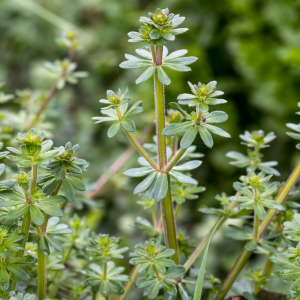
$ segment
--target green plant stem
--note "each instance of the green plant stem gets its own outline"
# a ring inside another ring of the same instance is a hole
[[[299,161],[291,174],[285,184],[282,188],[278,194],[276,198],[277,203],[282,204],[285,200],[291,190],[298,180],[300,175],[300,161]],[[262,221],[259,227],[259,239],[260,239],[267,228],[271,221],[274,217],[276,213],[276,210],[270,209],[267,213],[266,219]]]
[[[38,296],[39,300],[43,300],[47,298],[47,286],[46,261],[46,257],[38,248],[37,252],[38,260]]]
[[[15,257],[23,257],[25,250],[26,245],[28,238],[31,221],[31,218],[29,210],[24,216],[23,219],[21,230],[21,232],[25,234],[25,236],[22,242],[23,250],[17,253]],[[13,276],[12,277],[13,281],[11,290],[13,291],[17,288],[16,287],[18,281],[17,277]]]
[[[202,241],[199,244],[187,260],[184,265],[186,272],[190,269],[193,264],[205,248],[215,227],[221,219],[222,219],[222,220],[218,227],[216,231],[222,227],[222,226],[228,218],[222,217],[224,218],[220,217],[216,223],[212,228],[206,235]],[[230,205],[228,209],[229,210],[233,209],[236,204],[236,203],[234,200]]]
[[[39,300],[43,300],[46,299],[47,291],[47,274],[46,257],[38,248],[38,292]],[[38,235],[45,234],[47,231],[47,226],[49,218],[49,214],[45,214],[45,219],[44,223],[41,227],[37,227],[37,229]],[[53,193],[52,196],[56,196],[57,195],[62,184],[62,180],[61,182],[57,187]],[[43,297],[45,298],[40,298]]]
[[[36,190],[37,181],[38,169],[38,165],[33,165],[32,168],[32,177],[30,189],[30,195],[34,194]]]
[[[158,77],[158,73],[156,69],[154,76],[155,109],[156,123],[157,148],[158,158],[158,165],[160,170],[163,171],[165,166],[167,165],[166,142],[166,137],[161,133],[165,127],[165,107],[164,92],[164,88],[163,84],[159,81]],[[155,53],[155,64],[159,67],[162,63],[163,46],[156,46]],[[153,47],[152,52],[153,54]]]
[[[175,211],[175,218],[177,216],[181,206],[180,202],[179,204],[177,204]]]
[[[154,169],[158,171],[159,169],[158,167],[145,150],[141,145],[138,140],[133,133],[128,131],[124,129],[124,131],[125,133],[132,143],[137,150],[147,161]]]
[[[23,250],[17,253],[15,257],[23,257],[25,250],[26,245],[28,238],[30,228],[31,220],[30,211],[29,211],[24,215],[21,230],[21,232],[25,234],[25,236],[22,242]],[[30,195],[32,195],[36,190],[37,181],[38,169],[38,165],[34,165],[33,167],[32,165],[31,183],[30,188]],[[12,290],[15,290],[18,280],[14,275],[13,277]],[[24,191],[25,197],[27,203],[30,203],[30,199],[27,191]]]
[[[175,249],[175,253],[172,257],[172,258],[176,264],[179,264],[179,257],[178,244],[176,230],[175,216],[174,214],[173,203],[171,193],[171,186],[170,177],[168,174],[168,184],[169,186],[168,191],[166,196],[162,201],[162,206],[161,204],[164,228],[164,232],[166,245],[167,248]]]
[[[173,167],[177,164],[180,159],[186,151],[188,149],[183,149],[181,148],[176,154],[174,157],[168,164],[165,168],[165,172],[167,173],[171,171]]]
[[[211,290],[208,291],[207,300],[210,300],[211,296]]]
[[[116,298],[116,300],[125,300],[129,293],[132,287],[133,287],[138,276],[138,274],[137,270],[140,265],[135,265],[132,269],[132,270],[129,276],[131,279],[131,281],[127,282],[126,283],[124,286],[124,293]]]
[[[157,159],[160,172],[164,172],[166,165],[167,167],[166,139],[162,132],[165,127],[165,107],[164,92],[164,88],[163,84],[159,81],[158,76],[157,70],[155,70],[154,79],[155,108],[156,124],[157,148]],[[175,220],[172,197],[171,192],[171,182],[169,174],[168,176],[168,191],[166,197],[162,201],[161,207],[164,227],[165,243],[167,248],[171,248],[175,250],[175,253],[172,258],[176,264],[179,264],[179,254]],[[151,49],[153,59],[153,63],[157,66],[162,65],[163,46],[152,46]]]
[[[244,247],[241,253],[230,272],[226,278],[223,284],[223,290],[218,293],[215,299],[215,300],[219,300],[224,299],[232,285],[235,281],[240,272],[243,268],[247,262],[252,253],[253,252],[246,250]]]
[[[253,237],[254,241],[257,241],[258,240],[258,236],[259,222],[259,218],[258,218],[256,213],[254,210],[254,214],[253,229]]]
[[[270,251],[269,254],[267,256],[264,268],[263,275],[264,276],[268,279],[269,279],[270,276],[272,272],[274,264],[273,262],[269,260],[269,258],[272,254]],[[268,282],[268,280],[267,281],[266,279],[266,283],[264,287],[266,287]],[[264,289],[262,288],[259,291]]]
[[[215,300],[222,300],[226,295],[230,289],[232,285],[249,258],[252,252],[248,251],[244,248],[241,254],[233,267],[229,273],[223,284],[223,290],[218,293]],[[280,204],[284,202],[288,195],[291,190],[298,180],[300,175],[300,161],[299,161],[291,174],[285,184],[280,191],[277,196],[275,200]],[[276,213],[276,210],[269,209],[267,213],[266,219],[262,221],[259,227],[258,233],[258,237],[257,241],[259,241],[262,236]]]

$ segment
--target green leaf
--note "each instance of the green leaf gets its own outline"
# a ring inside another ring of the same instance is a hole
[[[158,280],[154,282],[150,287],[147,294],[148,298],[152,300],[153,299],[157,298],[159,292],[160,286],[160,280],[159,282]]]
[[[153,39],[159,39],[161,35],[159,31],[157,29],[153,29],[150,33],[150,38]]]
[[[46,236],[39,236],[38,243],[38,247],[41,252],[45,255],[48,256],[50,255],[50,251],[48,243],[45,237]]]
[[[250,241],[246,243],[245,248],[246,250],[250,251],[254,251],[257,247],[257,242],[253,241],[255,240],[250,240]]]
[[[174,123],[167,126],[166,126],[162,132],[165,136],[173,136],[188,129],[192,126],[192,122],[190,121],[186,122],[180,123]]]
[[[290,288],[289,293],[291,294],[288,294],[292,297],[290,298],[295,298],[299,296],[300,296],[300,278],[298,278],[292,285]]]
[[[190,127],[185,133],[182,139],[181,140],[180,144],[181,148],[185,149],[189,147],[194,141],[196,137],[198,130],[199,129],[195,126],[196,127]]]
[[[75,196],[75,192],[73,187],[67,178],[65,177],[62,181],[62,185],[65,195],[65,196],[69,202],[72,202],[73,201]]]
[[[207,104],[202,102],[201,104],[200,102],[199,109],[202,113],[204,113],[208,111],[208,105]]]
[[[188,176],[174,170],[173,169],[170,173],[171,176],[177,181],[182,183],[193,184],[197,184],[197,181],[194,179]]]
[[[110,138],[116,135],[119,130],[121,126],[120,122],[117,122],[115,123],[109,127],[107,134],[109,138]]]
[[[16,258],[12,258],[8,260],[9,264],[35,264],[37,261],[38,260],[34,257],[30,255],[25,255],[27,256]]]
[[[44,224],[44,215],[36,205],[30,205],[30,209],[31,221],[38,226],[40,226]]]
[[[171,81],[167,74],[163,69],[162,66],[159,66],[155,69],[157,70],[158,78],[161,83],[165,85],[169,85],[171,82]]]
[[[86,190],[85,187],[84,183],[78,178],[74,176],[68,175],[67,174],[67,178],[74,188],[80,191],[84,191]],[[53,199],[53,197],[50,198]]]
[[[215,111],[206,115],[205,118],[206,119],[205,123],[221,123],[225,122],[228,118],[228,116],[225,112],[221,111]]]
[[[109,296],[110,291],[109,286],[106,280],[105,282],[104,279],[101,283],[100,290],[101,295],[106,298],[107,297]]]
[[[19,279],[24,281],[29,279],[29,277],[26,272],[19,267],[17,266],[11,265],[7,265],[6,268],[14,275]]]
[[[143,72],[136,80],[136,84],[138,84],[149,79],[154,73],[155,71],[155,67],[152,66],[148,68],[147,67],[146,71]]]
[[[55,196],[48,198],[46,198],[41,201],[42,204],[57,205],[58,205],[62,204],[66,202],[66,198],[64,196],[58,195],[59,196]]]
[[[193,300],[201,300],[203,285],[205,272],[207,256],[210,243],[211,240],[214,234],[218,228],[221,223],[222,225],[223,219],[224,217],[220,219],[214,228],[212,233],[210,237],[207,245],[203,256],[202,261],[197,280],[194,297]]]
[[[206,124],[202,125],[211,132],[215,134],[219,135],[223,137],[230,138],[231,136],[227,132],[220,128],[212,125]]]
[[[133,121],[129,119],[123,119],[121,122],[121,124],[125,130],[130,131],[128,132],[132,132],[136,130],[136,129],[135,125]]]
[[[7,213],[7,217],[8,219],[12,219],[14,220],[21,217],[26,214],[29,208],[29,205],[25,204],[26,205],[21,205],[18,207],[12,210],[11,210]]]
[[[137,194],[143,192],[147,190],[154,180],[157,174],[158,173],[154,172],[147,177],[139,184],[136,187],[134,191],[134,194]]]
[[[58,251],[61,252],[64,250],[63,246],[60,242],[56,240],[52,237],[50,235],[46,235],[45,237],[50,246],[51,246]]]
[[[279,270],[281,271],[276,271],[271,274],[274,276],[280,278],[284,280],[295,280],[299,278],[300,278],[300,270]]]
[[[184,266],[179,265],[175,265],[177,266],[174,266],[170,268],[163,274],[164,278],[169,278],[173,279],[178,278],[184,275],[185,274],[185,270]]]
[[[186,171],[195,169],[199,167],[202,163],[202,161],[198,160],[194,160],[190,161],[180,165],[176,165],[173,169],[177,171]]]
[[[175,285],[171,282],[167,280],[163,279],[162,281],[161,279],[161,283],[163,288],[165,292],[171,295],[175,295],[177,294],[177,290]]]
[[[120,281],[114,280],[109,280],[108,282],[109,286],[115,294],[120,295],[122,295],[124,292],[124,288]]]
[[[189,120],[190,118],[189,114],[181,108],[178,104],[179,103],[172,102],[168,104],[174,109],[180,112],[185,119]]]
[[[297,270],[300,272],[300,264],[296,262],[290,262],[286,255],[282,254],[277,254],[269,257],[270,260],[281,267],[288,269]]]
[[[153,171],[152,167],[139,167],[141,168],[136,168],[130,169],[124,172],[123,174],[130,177],[142,177],[148,174]]]
[[[157,176],[153,190],[153,198],[157,201],[159,201],[165,198],[166,195],[168,190],[168,179],[167,174],[163,173],[158,173]]]
[[[58,180],[52,179],[48,181],[43,187],[43,193],[47,195],[51,195],[59,185],[61,182],[61,180]]]
[[[40,207],[38,208],[40,209],[46,213],[47,214],[51,216],[59,217],[63,215],[63,211],[60,208],[53,205],[51,205],[42,203],[36,206]]]
[[[234,225],[229,225],[229,229],[225,231],[225,236],[226,236],[233,239],[238,240],[247,240],[251,239],[251,233],[249,233],[243,229],[238,227]]]
[[[8,273],[3,265],[0,269],[0,288],[4,291],[6,291],[9,287],[9,277]]]
[[[182,300],[192,300],[193,298],[193,296],[186,286],[184,284],[180,283],[179,285],[178,283],[178,289],[180,294],[182,298]]]
[[[204,143],[207,147],[212,148],[213,144],[213,140],[211,135],[205,127],[201,126],[198,127],[198,128],[200,135],[200,136]]]
[[[254,204],[254,208],[257,216],[260,220],[264,220],[266,217],[266,212],[262,204],[258,202],[255,202]]]

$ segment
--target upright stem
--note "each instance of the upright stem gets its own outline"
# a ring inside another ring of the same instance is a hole
[[[165,168],[165,172],[170,172],[174,166],[175,166],[186,151],[188,149],[183,149],[181,148],[173,158],[168,164]]]
[[[39,248],[38,248],[37,252],[38,260],[38,294],[39,300],[43,300],[47,298],[47,287],[46,260],[46,256],[41,252]]]
[[[31,222],[30,212],[29,211],[24,215],[21,230],[21,232],[25,234],[25,236],[22,242],[23,250],[17,253],[15,257],[23,257],[25,250],[26,245],[29,233],[30,226]],[[12,290],[13,292],[16,288],[16,287],[18,281],[17,277],[13,276]]]
[[[156,123],[157,147],[157,159],[160,172],[164,172],[164,170],[167,165],[166,143],[166,139],[162,132],[165,127],[165,107],[164,92],[164,88],[163,84],[159,80],[158,73],[156,69],[154,76],[155,109]],[[166,197],[162,201],[162,212],[164,228],[165,240],[166,246],[175,250],[175,253],[172,258],[176,264],[179,264],[179,257],[178,244],[176,231],[176,227],[171,190],[171,184],[170,177],[168,174],[168,191]],[[153,63],[157,66],[163,65],[162,64],[163,46],[153,46],[151,50],[153,58]]]
[[[28,212],[24,215],[21,230],[21,232],[25,234],[25,236],[22,242],[22,245],[24,249],[16,254],[16,257],[23,257],[25,250],[26,245],[28,238],[30,227],[31,221],[31,217],[29,209]],[[30,196],[31,195],[36,191],[37,178],[38,172],[38,165],[33,165],[32,168],[30,192]],[[18,280],[14,275],[13,277],[12,290],[15,290]],[[25,197],[27,203],[30,203],[30,199],[27,191],[24,191]]]
[[[128,131],[124,129],[124,131],[127,136],[130,140],[137,150],[147,161],[155,170],[158,170],[158,167],[148,154],[141,145],[138,140],[133,133]]]
[[[171,193],[171,186],[170,177],[168,174],[168,182],[169,186],[168,191],[166,196],[162,201],[162,212],[164,228],[164,232],[166,245],[167,248],[175,249],[175,253],[172,257],[172,258],[176,264],[179,264],[179,257],[178,244],[176,230],[175,216],[174,214],[173,203]]]
[[[233,267],[228,275],[225,280],[223,284],[223,290],[219,292],[215,299],[216,300],[220,300],[224,299],[232,285],[235,281],[240,272],[243,268],[248,260],[252,253],[252,251],[249,251],[244,248],[243,249],[241,253]]]
[[[254,213],[253,230],[253,238],[255,242],[257,241],[258,237],[259,220],[258,216],[257,218],[256,210],[254,208]],[[257,200],[257,190],[256,188],[254,189],[255,201]]]
[[[46,257],[40,250],[38,247],[38,292],[39,300],[43,300],[46,299],[47,295],[47,274]],[[37,228],[38,234],[41,235],[45,234],[47,230],[47,224],[49,219],[49,215],[45,213],[45,219],[44,223],[41,227]],[[57,195],[62,184],[62,180],[61,182],[57,187],[53,193],[52,196],[56,196]]]
[[[38,169],[38,165],[33,165],[32,168],[32,178],[30,190],[30,195],[34,194],[36,190],[37,179]]]
[[[223,290],[219,292],[215,299],[216,300],[222,300],[230,289],[235,280],[246,263],[252,252],[248,251],[244,248],[240,256],[233,267],[225,280],[223,284]],[[300,173],[300,161],[299,161],[291,174],[285,184],[280,191],[275,199],[277,203],[282,204],[287,197],[290,191],[299,179]],[[276,210],[269,209],[267,213],[266,219],[262,221],[259,227],[257,241],[259,241],[262,236],[270,223],[276,214]]]

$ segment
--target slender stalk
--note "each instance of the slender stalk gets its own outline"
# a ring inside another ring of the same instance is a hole
[[[177,217],[179,211],[181,206],[180,202],[179,204],[177,204],[175,211],[175,217]]]
[[[175,155],[177,151],[178,141],[178,136],[177,135],[175,136],[174,137],[173,139],[172,152],[173,157]]]
[[[39,300],[42,300],[46,299],[47,293],[47,274],[46,257],[40,250],[38,247],[38,292]],[[49,221],[49,215],[45,213],[45,219],[44,223],[41,227],[37,227],[37,229],[38,235],[42,235],[46,233],[47,229],[48,219]],[[53,193],[52,196],[56,196],[57,195],[62,184],[62,180]]]
[[[30,128],[35,125],[38,121],[41,115],[47,107],[50,102],[58,90],[57,86],[57,82],[55,82],[55,83],[51,88],[49,92],[46,97],[41,106],[37,112],[32,122],[28,127],[29,128]]]
[[[270,276],[272,272],[274,264],[273,262],[269,260],[269,258],[272,254],[273,253],[269,252],[268,256],[267,256],[264,268],[263,275],[264,276],[267,278],[265,286],[266,287]],[[259,290],[259,291],[264,289],[263,288]]]
[[[156,124],[157,148],[157,158],[159,170],[163,172],[168,163],[167,159],[166,148],[166,139],[162,132],[165,127],[165,109],[164,88],[163,84],[159,80],[158,75],[158,71],[155,69],[154,80],[155,108]],[[166,196],[163,200],[161,205],[164,228],[165,242],[167,247],[175,250],[175,253],[172,258],[176,264],[179,264],[179,254],[175,220],[172,197],[171,192],[171,182],[169,174],[168,177],[168,191]],[[163,46],[152,46],[151,49],[153,59],[153,63],[157,66],[162,65]]]
[[[168,177],[168,184],[169,186],[168,191],[166,196],[162,201],[162,206],[161,204],[164,228],[164,232],[166,245],[167,248],[171,248],[175,250],[175,254],[172,257],[172,258],[176,264],[179,264],[179,257],[178,244],[176,230],[176,226],[174,213],[173,204],[171,193],[171,182],[169,174]]]
[[[126,283],[124,286],[124,293],[116,298],[116,300],[125,300],[127,297],[132,287],[133,287],[136,280],[138,276],[138,274],[137,270],[139,266],[140,265],[135,265],[132,270],[130,274],[131,281],[127,282]]]
[[[47,283],[46,264],[46,256],[38,249],[37,253],[38,259],[38,294],[39,300],[43,300],[47,298]]]
[[[243,268],[247,262],[252,253],[253,252],[246,250],[244,247],[241,253],[230,272],[226,278],[223,284],[223,290],[218,293],[215,299],[216,300],[220,300],[224,299],[232,285],[235,281],[240,272]]]
[[[229,273],[223,284],[223,290],[219,292],[215,299],[216,300],[220,300],[224,298],[242,269],[246,263],[250,256],[252,252],[243,249],[242,253]],[[275,200],[280,204],[284,202],[288,195],[290,191],[299,179],[300,173],[300,161],[299,161],[291,174],[285,184],[280,191],[277,196]],[[257,241],[259,241],[262,236],[270,223],[276,214],[276,210],[269,209],[267,213],[266,219],[262,221],[259,227],[258,233],[258,237]]]
[[[22,242],[23,250],[17,253],[15,257],[23,257],[25,250],[26,245],[28,238],[30,228],[31,220],[30,211],[29,211],[24,215],[21,230],[21,232],[25,234],[25,236]],[[38,165],[34,165],[33,167],[32,165],[31,183],[30,190],[30,195],[32,195],[36,190],[37,179],[38,171]],[[13,277],[12,290],[15,290],[18,280],[14,275]],[[27,191],[24,191],[25,197],[27,203],[30,203],[30,199]]]
[[[132,143],[137,150],[147,161],[154,169],[158,171],[158,167],[148,154],[141,145],[133,133],[128,131],[124,129],[124,131],[125,133]]]
[[[15,257],[23,257],[25,250],[26,245],[28,238],[31,221],[30,211],[29,213],[29,211],[24,215],[21,230],[21,232],[25,234],[25,236],[22,242],[23,250],[17,253]],[[13,281],[11,290],[14,291],[16,288],[18,280],[17,277],[13,276],[12,277]]]
[[[36,190],[37,179],[38,169],[38,165],[33,165],[32,168],[32,178],[30,190],[30,195],[34,194]]]
[[[177,164],[180,159],[186,151],[188,149],[183,149],[181,148],[174,157],[168,164],[165,168],[165,172],[167,173],[171,171],[173,167]]]
[[[300,161],[299,161],[291,174],[285,184],[280,191],[275,200],[280,204],[282,204],[285,200],[291,190],[298,180],[300,175]],[[259,239],[260,239],[276,213],[276,210],[269,209],[267,213],[266,219],[262,221],[259,227]]]

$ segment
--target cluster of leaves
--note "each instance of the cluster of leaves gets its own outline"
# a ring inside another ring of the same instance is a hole
[[[109,297],[110,293],[113,292],[118,295],[124,294],[123,282],[131,281],[130,280],[129,276],[122,274],[126,268],[122,267],[116,267],[115,263],[111,260],[116,259],[120,259],[124,258],[122,254],[129,249],[125,247],[118,249],[121,239],[119,238],[111,237],[106,234],[101,234],[97,236],[96,235],[92,236],[90,240],[91,246],[86,249],[90,254],[91,252],[90,261],[95,262],[102,262],[102,267],[98,264],[94,263],[90,264],[87,271],[83,272],[87,275],[86,283],[100,290],[101,295],[106,298]]]
[[[166,247],[161,245],[157,239],[151,239],[150,241],[146,241],[144,245],[140,244],[135,247],[134,257],[129,262],[134,265],[139,265],[137,272],[143,275],[136,283],[136,288],[144,288],[144,296],[146,296],[150,299],[156,299],[161,289],[162,289],[166,295],[174,296],[178,295],[176,286],[178,286],[179,293],[184,300],[188,299],[191,295],[184,282],[177,283],[175,279],[179,278],[185,274],[185,268],[180,265],[175,265],[175,262],[170,257],[174,255],[175,251],[172,249],[166,249]]]

